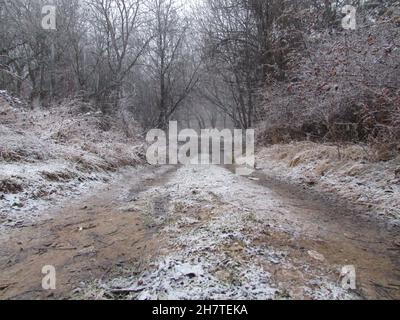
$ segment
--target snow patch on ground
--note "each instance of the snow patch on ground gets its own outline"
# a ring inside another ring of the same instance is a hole
[[[368,155],[372,152],[365,147],[354,145],[343,147],[339,149],[335,146],[324,145],[307,142],[302,142],[285,145],[275,145],[261,150],[257,155],[257,166],[270,176],[298,184],[303,184],[318,191],[322,191],[328,194],[338,195],[352,203],[359,204],[368,210],[372,215],[386,220],[395,225],[400,225],[400,157],[389,161],[371,162]]]
[[[179,169],[175,176],[165,186],[150,189],[142,194],[137,206],[154,199],[157,204],[143,214],[160,225],[162,238],[165,242],[163,255],[139,276],[123,277],[104,282],[98,282],[96,292],[119,294],[128,299],[247,299],[260,300],[294,298],[347,299],[356,297],[342,289],[336,282],[325,275],[323,269],[317,270],[306,265],[300,272],[309,273],[299,289],[301,294],[287,293],[286,286],[276,281],[273,273],[276,268],[289,271],[294,269],[290,253],[275,249],[272,244],[256,244],[255,240],[265,232],[292,228],[281,220],[279,210],[289,210],[294,208],[286,208],[265,189],[252,183],[246,179],[234,175],[226,169],[215,166],[186,166]],[[87,292],[86,298],[94,298]]]
[[[121,168],[140,164],[143,160],[143,146],[139,137],[131,130],[129,138],[126,132],[129,128],[123,131],[119,121],[104,116],[98,112],[93,111],[93,106],[79,101],[68,100],[48,110],[29,110],[17,101],[0,91],[0,134],[1,138],[0,147],[0,228],[19,227],[36,220],[49,208],[66,200],[78,198],[90,189],[101,187],[120,176],[117,171]]]

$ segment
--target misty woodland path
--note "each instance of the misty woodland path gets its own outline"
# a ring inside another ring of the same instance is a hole
[[[122,180],[103,191],[92,195],[53,214],[52,218],[24,228],[10,231],[1,236],[0,254],[0,298],[7,299],[69,298],[192,299],[286,299],[314,299],[318,298],[349,299],[377,298],[382,299],[400,298],[400,270],[398,232],[364,219],[339,202],[331,203],[323,197],[297,187],[278,182],[259,172],[250,177],[238,177],[228,168],[217,166],[184,166],[176,167],[148,168],[128,174]],[[355,265],[357,273],[357,290],[350,292],[342,289],[340,282],[340,269],[347,265]],[[41,287],[42,276],[41,270],[44,265],[55,265],[57,272],[57,291],[43,291]]]

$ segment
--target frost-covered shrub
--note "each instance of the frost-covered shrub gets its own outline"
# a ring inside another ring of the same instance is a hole
[[[271,79],[263,92],[264,98],[262,115],[264,133],[260,136],[261,140],[271,142],[283,142],[287,140],[299,140],[303,139],[337,141],[362,141],[378,144],[386,143],[391,148],[396,148],[400,138],[400,41],[399,19],[395,9],[390,8],[373,15],[369,14],[361,15],[357,30],[327,30],[305,36],[305,48],[300,53],[303,57],[299,59],[299,52],[292,57],[291,66],[288,77],[291,81],[281,82]]]

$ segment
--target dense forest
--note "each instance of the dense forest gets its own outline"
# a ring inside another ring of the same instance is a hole
[[[95,102],[106,115],[122,113],[125,117],[137,120],[144,128],[165,127],[172,118],[200,127],[215,126],[219,120],[230,121],[235,127],[248,128],[259,126],[263,128],[262,142],[280,142],[295,139],[307,139],[331,141],[358,141],[393,144],[399,137],[399,60],[399,7],[397,1],[327,1],[309,0],[291,1],[269,0],[212,0],[183,3],[175,0],[120,0],[56,1],[56,30],[44,30],[42,25],[46,12],[41,12],[46,1],[18,0],[2,0],[0,7],[0,53],[0,86],[12,93],[29,101],[33,108],[48,107],[56,100],[74,97]],[[348,13],[343,11],[344,5],[355,5],[356,29],[344,28],[342,23]]]

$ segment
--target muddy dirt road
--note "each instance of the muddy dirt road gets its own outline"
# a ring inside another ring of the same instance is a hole
[[[126,208],[129,199],[133,199],[137,194],[153,185],[162,183],[175,168],[165,168],[138,170],[126,175],[124,179],[97,193],[91,194],[60,209],[55,209],[50,212],[43,213],[43,217],[52,217],[19,229],[3,231],[0,238],[0,299],[9,299],[69,298],[74,290],[85,281],[107,277],[116,269],[121,266],[134,266],[140,264],[146,257],[150,258],[157,253],[157,244],[152,242],[153,228],[144,224],[141,216],[137,214],[129,214]],[[43,291],[42,286],[42,268],[46,265],[51,265],[57,268],[57,291]]]
[[[348,205],[340,202],[329,202],[327,197],[311,193],[298,187],[278,182],[259,172],[250,177],[238,177],[228,168],[213,166],[184,166],[177,167],[149,168],[127,174],[124,179],[95,194],[91,194],[59,210],[53,210],[44,216],[51,217],[17,230],[8,230],[0,236],[0,299],[39,299],[43,298],[88,299],[374,299],[400,299],[400,253],[399,230],[389,228],[364,217]],[[57,290],[43,291],[41,270],[44,265],[53,265],[57,272]],[[340,274],[342,267],[352,265],[356,268],[357,289],[349,291],[342,288]]]

